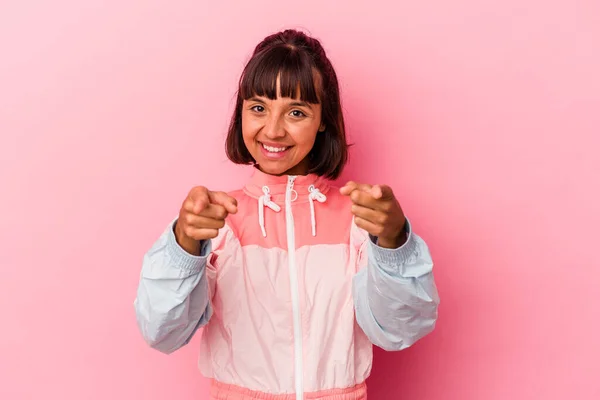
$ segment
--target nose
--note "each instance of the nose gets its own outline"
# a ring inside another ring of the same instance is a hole
[[[277,139],[285,137],[286,134],[280,117],[274,114],[269,118],[265,124],[264,128],[265,136],[270,139]]]

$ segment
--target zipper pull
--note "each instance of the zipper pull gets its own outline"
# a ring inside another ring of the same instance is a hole
[[[296,176],[289,176],[288,179],[288,183],[287,190],[290,194],[290,202],[294,202],[298,197],[298,193],[294,189],[294,182],[296,178]]]
[[[294,182],[296,178],[296,176],[289,176],[288,179],[288,189],[292,190],[294,186]]]

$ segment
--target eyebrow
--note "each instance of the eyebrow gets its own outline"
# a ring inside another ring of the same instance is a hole
[[[289,106],[296,107],[305,107],[310,109],[312,108],[310,104],[306,102],[296,100],[289,103]],[[260,97],[255,96],[248,99],[248,101],[253,102],[257,102],[262,104],[266,104],[265,101],[260,98]]]
[[[253,102],[258,102],[264,104],[266,103],[260,98],[255,96],[249,99],[248,100],[248,101]]]
[[[301,101],[295,101],[291,103],[288,105],[293,106],[297,106],[302,107],[311,108],[311,107],[307,102]]]

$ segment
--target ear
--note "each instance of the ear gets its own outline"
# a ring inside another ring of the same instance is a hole
[[[319,126],[318,132],[321,133],[325,131],[326,127],[325,123],[323,123],[325,122],[321,123],[320,128]]]

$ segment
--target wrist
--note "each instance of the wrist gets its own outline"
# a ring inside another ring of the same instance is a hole
[[[397,237],[391,238],[379,237],[377,243],[379,247],[390,249],[396,249],[400,247],[406,243],[408,236],[406,232],[402,231]]]
[[[393,237],[378,237],[377,245],[383,248],[392,249],[396,249],[400,247],[406,243],[408,239],[409,234],[408,229],[408,224],[406,219],[402,229],[398,234]]]
[[[182,231],[178,222],[175,225],[174,232],[175,238],[179,246],[188,253],[195,256],[199,256],[201,248],[200,241],[194,239],[189,237]]]

